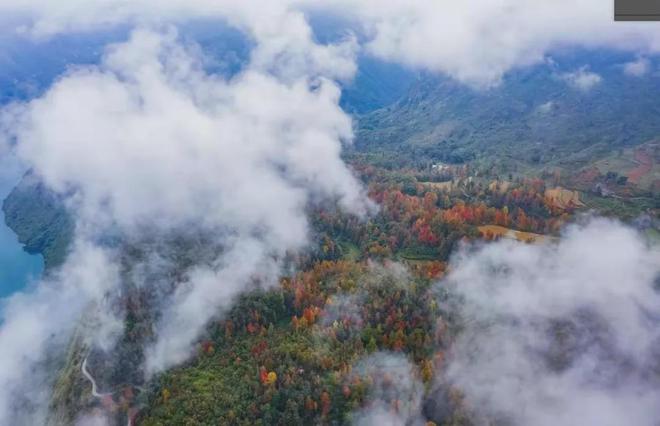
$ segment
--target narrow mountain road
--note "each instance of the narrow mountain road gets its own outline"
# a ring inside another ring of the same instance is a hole
[[[92,387],[92,395],[97,398],[101,398],[105,396],[112,395],[112,393],[100,393],[98,392],[98,388],[94,378],[92,376],[87,369],[87,358],[85,358],[82,364],[82,373],[89,382],[90,380]]]
[[[114,392],[100,393],[95,380],[89,372],[87,368],[87,356],[83,361],[81,368],[82,373],[87,380],[91,383],[92,387],[92,396],[96,398],[102,398],[106,396],[111,396]],[[128,414],[127,426],[134,426],[132,421],[132,417]]]

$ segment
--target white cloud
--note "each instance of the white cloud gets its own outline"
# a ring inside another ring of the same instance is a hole
[[[361,216],[371,207],[362,189],[340,157],[342,143],[352,140],[351,120],[338,105],[340,90],[332,78],[348,77],[354,70],[352,40],[343,45],[321,46],[314,44],[305,22],[297,14],[284,16],[293,34],[258,45],[245,69],[229,80],[204,72],[196,48],[179,44],[175,32],[135,31],[127,43],[110,46],[100,65],[75,69],[59,79],[41,98],[7,108],[3,122],[4,138],[15,140],[17,154],[47,186],[66,197],[69,208],[77,215],[77,245],[87,247],[90,254],[73,253],[62,270],[70,272],[76,265],[93,275],[76,282],[76,275],[62,274],[56,288],[48,280],[38,284],[36,292],[9,300],[4,323],[0,329],[4,365],[0,372],[0,424],[16,421],[16,401],[33,391],[26,385],[37,380],[40,398],[31,397],[44,408],[48,391],[43,372],[36,367],[48,349],[53,334],[65,341],[86,307],[96,303],[96,314],[84,328],[95,346],[109,347],[119,321],[112,305],[122,296],[119,277],[98,272],[88,256],[103,249],[94,244],[109,231],[135,241],[146,235],[157,238],[177,233],[201,232],[222,247],[190,270],[178,283],[167,279],[150,283],[162,297],[162,320],[157,326],[157,340],[147,351],[146,369],[150,374],[187,359],[195,339],[211,317],[220,314],[237,294],[257,282],[264,286],[276,282],[284,255],[307,246],[306,205],[324,199],[335,199],[347,210]],[[41,423],[41,418],[30,417],[25,423]],[[158,268],[158,261],[144,268]],[[166,290],[176,284],[174,295]],[[106,267],[118,268],[114,260]]]
[[[575,89],[585,92],[589,91],[602,82],[602,78],[599,74],[589,71],[587,66],[584,66],[575,71],[562,74],[560,77]]]
[[[543,114],[547,114],[551,112],[552,112],[553,108],[555,108],[555,103],[552,101],[548,101],[538,106],[538,111]]]
[[[156,233],[200,227],[220,236],[225,251],[210,268],[205,267],[191,274],[175,295],[162,325],[162,337],[151,352],[149,368],[153,371],[186,359],[192,340],[217,309],[245,287],[257,272],[266,271],[263,282],[273,282],[278,275],[273,263],[287,251],[301,249],[307,242],[306,204],[317,198],[336,198],[347,210],[364,215],[367,205],[361,188],[340,158],[341,141],[352,139],[351,120],[338,106],[339,87],[324,77],[300,78],[301,67],[278,68],[274,75],[264,71],[263,57],[229,82],[204,73],[192,51],[178,44],[174,35],[137,31],[128,43],[112,46],[100,66],[76,70],[58,81],[44,96],[19,108],[13,131],[18,142],[17,152],[50,187],[61,194],[75,192],[69,203],[79,215],[82,230],[98,235],[116,226],[130,235],[145,229]],[[306,71],[313,76],[319,71],[314,66]]]
[[[431,0],[392,0],[385,2],[377,0],[337,0],[333,2],[321,2],[359,20],[370,36],[367,48],[375,55],[413,66],[446,73],[464,82],[479,86],[496,85],[504,73],[512,68],[542,62],[547,51],[567,46],[606,47],[657,52],[660,47],[660,32],[656,27],[631,23],[613,22],[611,4],[598,0],[562,0],[549,2],[541,0],[518,1],[514,0],[443,2]]]
[[[337,105],[340,89],[328,79],[317,79],[312,89],[305,78],[285,85],[273,76],[250,69],[228,82],[205,74],[194,56],[176,43],[173,35],[163,36],[149,32],[136,32],[128,44],[113,46],[100,67],[77,70],[59,81],[42,97],[24,106],[13,129],[19,141],[17,152],[58,193],[79,188],[81,195],[77,201],[86,222],[99,222],[99,215],[124,227],[152,226],[175,227],[194,222],[214,226],[251,227],[258,222],[271,232],[285,231],[268,237],[287,240],[288,245],[304,239],[304,221],[292,224],[289,216],[307,201],[306,187],[326,196],[339,196],[348,209],[363,208],[359,187],[339,157],[340,140],[351,140],[351,121]],[[283,206],[281,215],[273,206]]]
[[[109,426],[110,422],[107,417],[101,414],[94,413],[83,416],[77,420],[75,426]]]
[[[376,56],[412,66],[448,74],[463,82],[482,87],[497,84],[504,73],[513,68],[541,62],[548,51],[566,46],[605,47],[655,53],[660,49],[660,31],[654,26],[613,21],[611,4],[598,0],[519,1],[515,0],[440,2],[433,0],[279,0],[273,1],[249,0],[238,2],[226,0],[146,0],[120,1],[90,0],[35,0],[27,3],[19,0],[5,0],[0,6],[0,12],[31,16],[35,23],[31,28],[32,33],[43,34],[120,23],[169,22],[202,17],[224,18],[234,25],[247,30],[259,43],[261,52],[272,60],[276,52],[295,52],[301,49],[318,51],[313,56],[317,62],[327,62],[326,50],[320,50],[309,42],[305,32],[309,30],[300,11],[319,9],[350,18],[366,35],[366,48]],[[335,71],[350,74],[350,64],[345,64],[347,68],[337,67]]]
[[[512,423],[538,426],[591,424],[608,425],[634,424],[650,426],[656,424],[660,412],[656,402],[660,396],[660,379],[657,375],[657,354],[660,335],[657,313],[660,309],[660,294],[652,287],[660,271],[660,253],[657,248],[650,248],[634,231],[614,222],[596,219],[585,227],[572,226],[557,245],[527,245],[505,241],[485,246],[475,252],[464,252],[454,259],[446,284],[466,300],[462,314],[466,328],[456,343],[449,361],[448,378],[464,391],[469,405],[483,416],[505,419]]]
[[[404,355],[384,352],[377,352],[359,361],[353,368],[353,375],[368,379],[371,383],[365,407],[353,413],[353,423],[357,426],[390,426],[419,425],[423,424],[421,416],[421,406],[424,387],[421,381],[416,377],[414,365],[409,362]]]
[[[641,77],[645,75],[649,72],[650,68],[650,62],[647,58],[641,57],[636,60],[631,62],[625,63],[623,66],[624,74],[635,77]]]
[[[247,0],[239,2],[228,0],[110,0],[38,0],[28,3],[17,0],[0,1],[0,15],[17,16],[14,30],[38,38],[47,37],[60,33],[94,30],[125,24],[137,27],[154,27],[185,22],[194,19],[217,19],[239,29],[255,42],[255,49],[252,53],[252,69],[266,70],[287,78],[316,75],[322,75],[329,78],[349,79],[355,72],[354,52],[356,47],[355,40],[349,38],[336,45],[320,45],[314,42],[311,30],[302,12],[293,6],[293,0],[266,1],[260,0]]]

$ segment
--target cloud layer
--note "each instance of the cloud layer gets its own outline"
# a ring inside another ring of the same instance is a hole
[[[660,296],[653,285],[660,272],[660,254],[657,248],[651,249],[633,230],[608,220],[595,220],[585,227],[572,226],[557,245],[528,245],[512,242],[502,242],[485,246],[475,252],[465,252],[454,259],[451,273],[445,283],[465,300],[463,312],[466,330],[456,342],[448,369],[448,379],[464,392],[470,406],[483,421],[495,419],[514,425],[577,425],[582,424],[619,425],[623,424],[654,425],[660,413],[656,402],[660,396],[657,356],[660,342],[659,326]]]
[[[45,279],[32,292],[18,293],[3,301],[3,321],[0,333],[0,424],[45,424],[47,402],[50,397],[50,386],[55,368],[49,363],[56,362],[56,354],[67,347],[71,333],[86,310],[108,312],[104,294],[119,285],[119,272],[113,253],[90,244],[79,242],[75,246],[67,263],[55,274]],[[112,332],[120,331],[122,326],[111,317],[101,315],[104,322],[102,329],[105,333],[92,336],[94,340],[99,339],[109,343]]]
[[[572,87],[578,90],[585,92],[589,91],[601,83],[603,79],[599,74],[589,71],[586,66],[575,71],[562,74],[561,77],[564,81]]]
[[[370,384],[370,392],[368,396],[368,405],[352,414],[353,422],[356,426],[371,426],[380,425],[385,426],[418,425],[423,424],[420,414],[424,386],[416,376],[414,367],[404,355],[384,352],[377,352],[357,362],[353,369],[353,376],[368,380]]]
[[[178,42],[175,30],[163,32],[136,30],[127,42],[110,46],[99,66],[76,68],[60,78],[42,97],[23,104],[14,104],[4,111],[4,138],[14,141],[16,153],[48,187],[61,195],[77,218],[76,245],[90,252],[73,251],[61,273],[8,301],[0,336],[6,349],[2,354],[0,423],[39,422],[43,419],[18,419],[16,415],[28,383],[39,382],[40,398],[31,398],[43,408],[47,401],[48,377],[28,374],[42,364],[54,335],[63,343],[90,302],[99,306],[85,331],[105,346],[111,346],[110,334],[121,331],[107,325],[122,324],[122,313],[113,306],[123,296],[118,259],[106,258],[105,267],[116,273],[103,274],[89,258],[96,251],[105,252],[108,234],[137,245],[142,238],[158,239],[201,234],[210,242],[207,253],[174,282],[156,270],[169,267],[156,254],[154,263],[142,266],[160,279],[137,284],[155,286],[162,302],[155,342],[146,350],[146,372],[154,373],[187,359],[198,335],[211,317],[218,314],[238,293],[254,285],[270,285],[278,280],[280,264],[285,255],[308,245],[306,207],[319,200],[335,200],[346,210],[362,216],[371,208],[362,189],[340,157],[342,144],[352,139],[351,119],[338,106],[340,91],[333,79],[350,75],[353,69],[351,44],[318,46],[312,42],[308,26],[305,34],[295,34],[281,46],[259,45],[244,69],[229,80],[205,72],[199,48]],[[86,278],[79,280],[68,272],[77,267]]]
[[[636,77],[642,77],[646,75],[650,70],[651,66],[650,62],[647,58],[643,57],[639,57],[637,60],[630,62],[624,64],[623,69],[625,74],[629,76]]]
[[[186,286],[181,286],[163,326],[165,335],[153,351],[160,367],[185,359],[191,341],[221,303],[246,286],[255,273],[265,270],[271,282],[277,275],[272,262],[307,244],[306,205],[315,198],[336,198],[347,210],[364,215],[367,205],[359,186],[339,157],[342,141],[352,139],[350,119],[338,108],[339,88],[324,77],[298,78],[299,68],[287,71],[285,83],[280,76],[262,72],[260,63],[227,81],[206,74],[192,51],[177,43],[174,35],[137,31],[126,44],[111,47],[101,66],[77,70],[58,81],[44,96],[14,111],[17,120],[13,129],[18,153],[51,188],[62,194],[72,194],[68,200],[80,219],[79,232],[101,235],[115,228],[126,234],[204,229],[217,234],[225,251],[210,268],[205,267],[192,273]]]
[[[315,49],[308,41],[304,13],[316,11],[342,16],[350,23],[349,28],[362,34],[365,48],[378,57],[415,67],[448,74],[461,81],[477,86],[486,87],[498,83],[503,75],[512,68],[541,62],[549,51],[571,46],[590,47],[607,47],[656,54],[660,48],[660,32],[654,24],[613,22],[613,6],[600,0],[519,1],[511,0],[440,2],[432,0],[323,0],[280,0],[267,2],[256,0],[233,2],[225,0],[135,0],[130,2],[93,0],[40,0],[27,3],[16,0],[8,0],[0,8],[5,14],[27,17],[29,31],[41,35],[76,29],[87,29],[127,22],[133,23],[156,22],[214,17],[228,20],[231,24],[244,29],[259,42],[260,50],[270,64],[274,52],[294,52]],[[329,60],[322,49],[312,56],[319,64]],[[341,71],[346,75],[349,70],[349,66]]]
[[[446,73],[464,82],[479,86],[487,86],[498,83],[502,76],[512,68],[541,62],[549,51],[564,47],[606,47],[657,52],[660,47],[660,32],[653,26],[635,23],[614,23],[612,5],[598,0],[523,1],[505,0],[486,1],[440,2],[429,0],[391,0],[385,8],[378,0],[339,2],[355,12],[371,36],[366,47],[375,55],[412,66]]]
[[[350,209],[362,209],[359,189],[349,171],[339,158],[340,140],[351,141],[351,121],[337,105],[340,90],[330,80],[319,78],[312,85],[304,78],[286,85],[272,75],[249,69],[228,81],[206,74],[192,52],[176,43],[174,36],[141,31],[133,34],[128,43],[111,47],[101,66],[76,70],[58,81],[43,97],[23,106],[17,113],[12,132],[19,142],[17,152],[56,191],[64,193],[72,189],[80,192],[77,207],[86,222],[99,222],[99,214],[125,228],[150,225],[160,228],[181,226],[194,222],[214,227],[251,228],[259,222],[270,239],[292,239],[286,243],[293,246],[304,234],[304,220],[294,225],[288,221],[290,212],[302,215],[300,208],[307,200],[307,187],[324,196],[337,196]],[[279,215],[275,205],[284,207]]]

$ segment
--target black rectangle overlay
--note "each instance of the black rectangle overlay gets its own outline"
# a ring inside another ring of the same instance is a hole
[[[660,0],[615,0],[615,21],[660,21]]]

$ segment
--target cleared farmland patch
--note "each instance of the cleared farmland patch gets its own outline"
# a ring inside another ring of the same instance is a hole
[[[497,225],[484,225],[477,227],[482,237],[487,239],[500,238],[509,238],[524,242],[534,243],[552,239],[554,238],[543,235],[529,232],[520,231]]]

